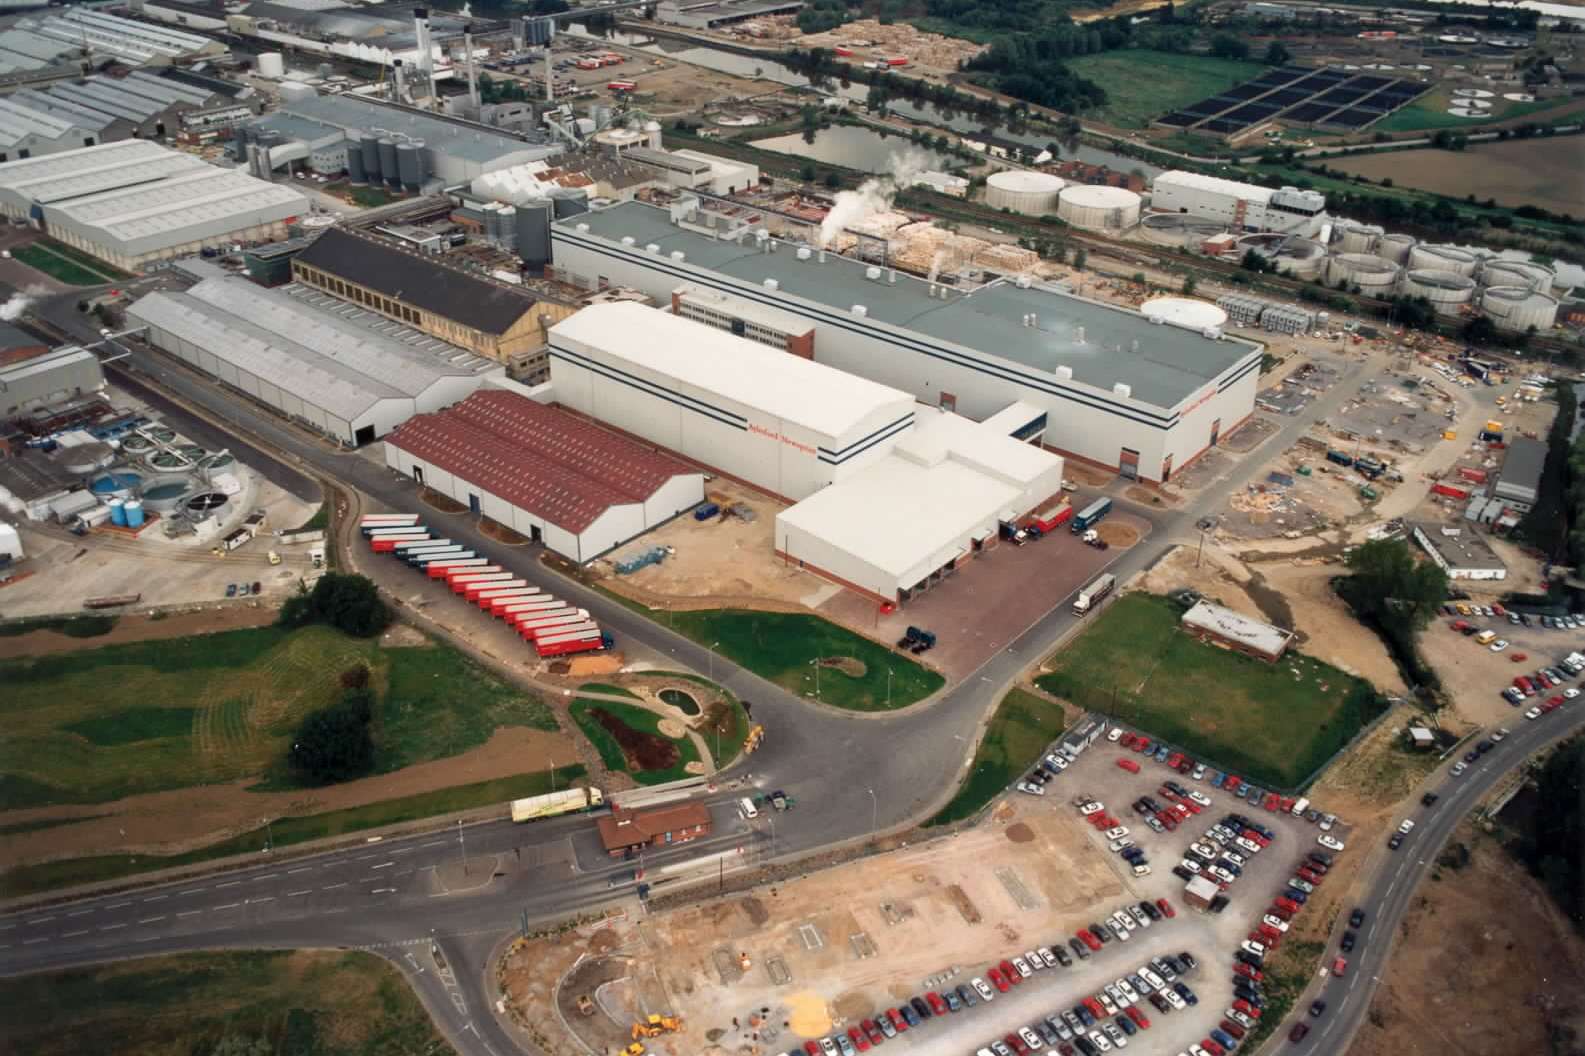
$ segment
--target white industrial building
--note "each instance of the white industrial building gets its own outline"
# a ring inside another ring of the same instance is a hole
[[[18,19],[0,35],[0,72],[38,68],[65,59],[89,58],[95,65],[108,58],[131,65],[161,65],[181,59],[225,55],[227,48],[220,41],[200,35],[119,16],[99,8],[83,5],[59,8]]]
[[[297,421],[301,421],[348,446],[371,442],[416,414],[437,410],[465,398],[489,378],[504,376],[503,365],[302,286],[264,289],[235,276],[207,278],[184,292],[153,291],[135,302],[127,311],[128,327],[148,327],[148,342]]]
[[[203,248],[242,242],[264,242],[285,239],[287,223],[309,212],[309,202],[295,189],[263,182],[240,172],[215,167],[196,157],[144,140],[133,139],[0,164],[0,210],[9,217],[34,221],[59,240],[125,270],[135,271],[152,262],[197,254]]]
[[[1065,454],[1117,469],[1126,476],[1161,482],[1230,433],[1253,413],[1262,348],[1257,343],[1152,323],[1140,314],[1075,297],[1022,279],[969,287],[943,285],[774,238],[762,229],[680,202],[669,211],[635,201],[559,220],[551,228],[556,278],[587,288],[630,287],[662,303],[684,282],[732,300],[774,308],[814,324],[813,361],[911,394],[919,402],[982,420],[1021,400],[1046,415],[1044,444]]]
[[[556,402],[774,495],[796,502],[882,456],[914,424],[915,404],[906,392],[871,382],[706,325],[630,301],[590,306],[558,323],[548,334]]]
[[[1507,575],[1506,565],[1487,542],[1474,528],[1428,522],[1411,523],[1412,536],[1430,558],[1453,580],[1505,580]]]
[[[1277,189],[1184,171],[1174,170],[1158,174],[1151,184],[1151,207],[1158,212],[1180,213],[1224,224],[1232,230],[1286,232],[1312,237],[1319,233],[1325,218],[1326,198],[1319,192],[1288,187]]]
[[[0,419],[11,419],[36,408],[59,404],[104,390],[105,381],[101,363],[93,352],[77,346],[65,346],[60,348],[28,347],[0,350]],[[0,323],[0,330],[15,331],[9,324]]]
[[[1011,436],[991,422],[976,423],[955,414],[921,407],[915,428],[900,437],[885,455],[776,516],[775,551],[783,560],[882,601],[902,603],[950,575],[984,548],[995,545],[1001,522],[1012,523],[1061,493],[1064,459]]]
[[[586,562],[699,504],[704,498],[704,474],[676,459],[559,408],[546,406],[514,392],[485,388],[443,412],[413,417],[385,439],[385,464],[403,475],[578,563]]]

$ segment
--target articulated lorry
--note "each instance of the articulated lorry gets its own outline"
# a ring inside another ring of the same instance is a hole
[[[514,822],[523,822],[594,809],[604,804],[602,791],[594,787],[568,789],[516,800],[511,803],[511,817]]]
[[[1081,534],[1103,518],[1111,511],[1113,503],[1110,497],[1103,497],[1090,504],[1073,517],[1070,522],[1071,530],[1074,534]]]
[[[1072,608],[1073,614],[1077,616],[1086,615],[1096,607],[1103,598],[1111,592],[1115,584],[1114,574],[1107,573],[1102,575],[1079,592]]]

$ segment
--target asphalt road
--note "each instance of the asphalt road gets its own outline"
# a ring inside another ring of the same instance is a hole
[[[1507,773],[1552,742],[1585,727],[1585,709],[1570,701],[1570,706],[1528,722],[1516,711],[1507,737],[1459,778],[1448,773],[1458,754],[1449,759],[1431,780],[1416,790],[1413,810],[1402,816],[1415,819],[1416,827],[1397,851],[1388,850],[1384,839],[1372,849],[1351,845],[1345,853],[1368,853],[1372,857],[1356,887],[1363,892],[1349,908],[1363,908],[1367,915],[1352,953],[1344,955],[1348,965],[1342,978],[1318,975],[1296,1003],[1294,1013],[1273,1037],[1285,1044],[1292,1022],[1300,1018],[1311,1024],[1310,1034],[1298,1044],[1288,1044],[1283,1053],[1295,1056],[1334,1056],[1345,1051],[1364,1017],[1389,959],[1398,927],[1421,881],[1433,866],[1450,834],[1475,806]],[[1328,967],[1340,952],[1337,943],[1348,923],[1346,913],[1342,913],[1323,960]],[[1312,1020],[1306,1012],[1314,999],[1323,997],[1329,1006],[1323,1016]],[[1433,790],[1441,798],[1430,808],[1419,806],[1418,794]]]
[[[469,855],[514,853],[505,874],[485,887],[461,894],[433,888],[458,852],[450,828],[365,849],[316,855],[115,897],[84,900],[0,918],[0,973],[15,974],[136,955],[215,947],[329,945],[377,948],[403,968],[460,1052],[498,1054],[515,1048],[485,1006],[495,992],[487,974],[490,950],[516,927],[523,911],[531,920],[558,917],[613,899],[613,892],[582,849],[579,869],[542,859],[546,840],[585,843],[594,837],[587,819],[569,819],[526,828],[496,821],[464,830]],[[916,820],[958,782],[970,761],[979,725],[1015,677],[1049,653],[1076,625],[1067,596],[960,684],[913,708],[883,715],[858,715],[799,698],[538,563],[533,554],[505,552],[479,533],[470,516],[424,512],[452,538],[476,544],[506,567],[534,577],[590,611],[620,641],[633,641],[689,670],[708,672],[747,702],[768,731],[764,746],[726,778],[762,790],[784,788],[801,804],[776,822],[775,855],[802,854]],[[242,442],[256,442],[300,469],[309,467],[349,484],[390,509],[414,509],[413,485],[362,454],[335,451],[252,403],[133,343],[131,355],[114,366],[150,380],[227,424]],[[1110,569],[1124,580],[1152,564],[1171,544],[1197,537],[1193,523],[1262,471],[1262,455],[1290,446],[1310,423],[1329,414],[1357,389],[1367,365],[1352,360],[1337,383],[1301,415],[1281,420],[1278,433],[1176,511],[1152,510],[1118,499],[1153,525],[1150,537],[1120,554]],[[713,839],[668,852],[667,861],[692,859],[741,844],[760,856],[770,851],[719,814]],[[69,297],[42,304],[40,313],[66,331],[92,337]],[[427,958],[430,941],[438,942],[452,970],[451,984]],[[535,865],[522,867],[511,847],[531,838]],[[718,806],[735,793],[724,788],[714,799]]]

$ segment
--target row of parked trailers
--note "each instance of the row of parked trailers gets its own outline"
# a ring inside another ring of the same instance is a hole
[[[387,553],[422,571],[431,579],[444,580],[452,590],[484,611],[511,624],[542,658],[608,649],[614,644],[612,637],[601,630],[584,609],[574,607],[509,572],[464,545],[434,535],[415,514],[367,515],[360,520],[360,529],[374,553]]]

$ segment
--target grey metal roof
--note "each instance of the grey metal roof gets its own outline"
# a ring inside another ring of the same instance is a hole
[[[50,139],[60,139],[77,126],[75,122],[31,105],[26,101],[8,97],[0,97],[0,144],[13,145],[35,136]]]
[[[118,142],[0,164],[0,195],[18,202],[50,204],[119,187],[150,182],[166,176],[203,167],[205,163],[195,156],[171,150],[148,140],[129,139]]]
[[[77,102],[52,95],[46,90],[29,88],[13,93],[8,99],[32,109],[52,114],[62,118],[81,128],[102,131],[119,119],[115,116],[83,105]]]
[[[657,243],[662,257],[681,250],[687,263],[757,285],[775,278],[784,308],[795,298],[840,311],[850,319],[853,304],[865,305],[868,318],[1040,371],[1070,367],[1075,382],[1108,391],[1118,382],[1130,386],[1132,399],[1170,410],[1256,352],[1257,345],[1237,339],[1212,340],[1192,331],[1152,324],[1143,315],[1036,286],[1027,288],[1003,281],[961,292],[953,289],[945,300],[930,296],[930,283],[899,271],[895,282],[867,280],[865,263],[830,252],[824,262],[798,260],[793,247],[785,244],[771,254],[760,251],[751,236],[736,243],[672,225],[667,211],[639,202],[627,202],[560,220],[555,227],[574,238],[577,224],[588,224],[590,233],[616,242],[630,235],[638,248]],[[1035,326],[1023,325],[1025,315],[1037,316]]]
[[[279,112],[331,125],[344,130],[378,130],[397,133],[423,140],[427,148],[470,161],[488,163],[520,153],[524,153],[523,161],[534,160],[559,151],[543,141],[530,141],[466,123],[451,121],[407,108],[392,107],[347,94],[313,96],[283,102]]]
[[[1520,436],[1511,442],[1499,474],[1499,481],[1503,484],[1513,485],[1534,491],[1538,490],[1548,448],[1544,442]]]

